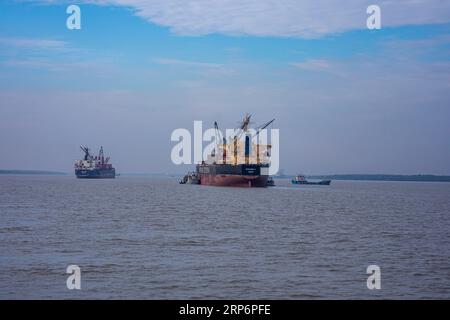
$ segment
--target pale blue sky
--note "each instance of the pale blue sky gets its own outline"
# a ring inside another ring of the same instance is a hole
[[[80,156],[78,146],[82,144],[95,148],[103,145],[119,172],[184,172],[187,168],[174,167],[170,160],[170,132],[179,127],[192,128],[195,119],[212,125],[216,119],[222,127],[233,127],[246,111],[254,114],[256,125],[275,117],[281,140],[281,166],[285,172],[324,173],[421,173],[450,174],[450,4],[440,1],[379,1],[382,12],[382,30],[367,30],[365,26],[367,1],[281,1],[152,1],[122,0],[102,1],[6,1],[0,4],[0,164],[1,169],[35,169],[71,171],[74,160]],[[67,4],[79,4],[82,14],[82,30],[67,30]]]

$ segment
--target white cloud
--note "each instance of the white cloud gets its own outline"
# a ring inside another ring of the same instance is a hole
[[[135,14],[152,23],[170,28],[172,32],[182,35],[202,35],[216,33],[231,35],[272,36],[283,37],[319,37],[325,35],[366,28],[367,15],[366,10],[369,5],[374,4],[372,0],[328,0],[322,1],[310,0],[181,0],[88,0],[84,1],[101,5],[112,5],[125,6],[134,10]],[[382,27],[409,25],[445,23],[450,22],[450,1],[434,0],[377,0],[376,4],[381,7]]]

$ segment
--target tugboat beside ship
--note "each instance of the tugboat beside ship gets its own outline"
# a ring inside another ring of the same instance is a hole
[[[182,184],[200,184],[200,180],[199,177],[196,172],[188,172],[180,181],[179,183]]]

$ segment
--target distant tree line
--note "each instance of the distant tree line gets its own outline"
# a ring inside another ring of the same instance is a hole
[[[355,180],[378,181],[410,181],[433,182],[450,182],[450,176],[440,175],[403,175],[381,174],[337,174],[335,175],[311,175],[306,177],[313,179],[320,179],[343,180]]]
[[[35,170],[0,170],[0,174],[18,174],[37,175],[66,175],[66,173],[60,172],[49,171]]]

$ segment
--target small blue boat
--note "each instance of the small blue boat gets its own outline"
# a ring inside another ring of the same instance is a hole
[[[330,185],[331,181],[332,180],[323,180],[315,182],[309,181],[308,181],[304,175],[297,175],[291,180],[292,184],[311,185]]]

